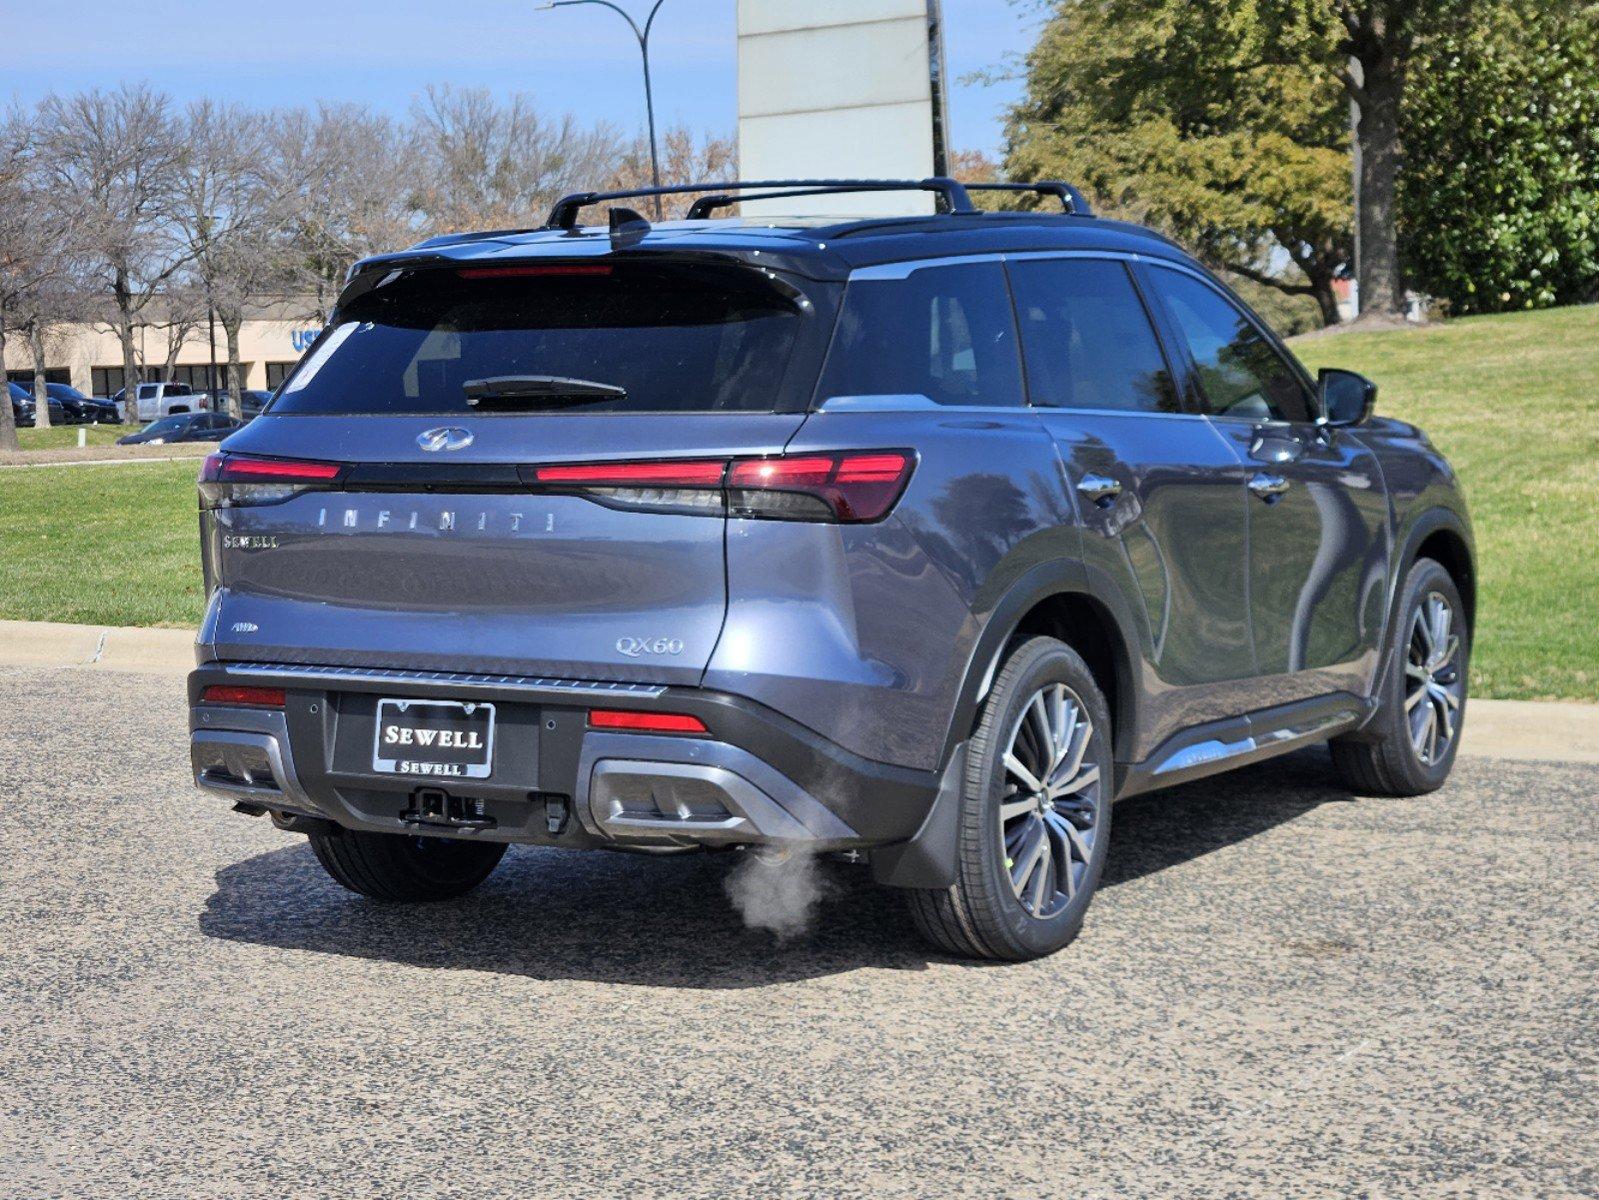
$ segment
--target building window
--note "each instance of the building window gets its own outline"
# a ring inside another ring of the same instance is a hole
[[[31,369],[9,370],[7,376],[9,382],[16,383],[30,390],[34,380],[34,373]],[[65,368],[47,368],[45,372],[46,383],[71,385],[70,371]]]
[[[92,367],[91,372],[91,390],[93,395],[106,398],[114,396],[124,385],[124,369],[119,367]]]
[[[265,379],[267,391],[276,391],[288,374],[297,364],[297,360],[287,362],[266,362],[265,367]]]
[[[210,379],[210,363],[189,365],[178,365],[173,368],[170,381],[188,384],[195,392],[212,390]],[[224,390],[228,385],[228,374],[226,362],[218,362],[216,369],[216,391]],[[240,363],[241,387],[247,387],[250,367],[250,363]]]

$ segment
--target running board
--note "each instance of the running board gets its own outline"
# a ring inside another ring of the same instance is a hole
[[[1171,737],[1143,762],[1127,767],[1118,798],[1179,784],[1276,756],[1330,738],[1359,726],[1371,712],[1372,702],[1344,693],[1338,693],[1200,726]]]

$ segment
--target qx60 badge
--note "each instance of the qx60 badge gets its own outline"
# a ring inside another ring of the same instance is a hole
[[[433,452],[460,450],[471,444],[475,438],[471,432],[461,427],[438,427],[425,431],[417,436],[417,443],[424,451]]]
[[[615,645],[618,652],[629,658],[636,658],[646,654],[657,655],[680,655],[685,647],[682,639],[658,637],[653,638],[623,637],[618,639]]]

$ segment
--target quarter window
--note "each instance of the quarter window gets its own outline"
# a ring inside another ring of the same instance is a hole
[[[1017,339],[1003,269],[998,262],[973,262],[916,269],[903,279],[854,279],[848,284],[818,394],[823,401],[840,396],[917,396],[943,406],[1023,406]]]
[[[1188,347],[1211,412],[1218,416],[1306,423],[1314,418],[1311,400],[1297,373],[1237,306],[1212,287],[1191,276],[1163,268],[1150,272]]]
[[[1176,389],[1147,315],[1125,267],[1118,261],[1087,259],[1017,261],[1009,266],[1020,326],[1030,396],[1035,406],[1155,412],[1178,412]]]

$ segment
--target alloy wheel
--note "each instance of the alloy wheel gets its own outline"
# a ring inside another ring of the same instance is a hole
[[[1455,613],[1447,597],[1433,590],[1417,606],[1413,615],[1407,652],[1405,710],[1412,745],[1421,763],[1431,767],[1446,755],[1457,733],[1459,712],[1464,696],[1465,680],[1460,661],[1460,638],[1454,631]]]
[[[1069,687],[1058,683],[1045,686],[1032,696],[1013,729],[1004,757],[1004,792],[999,807],[1004,866],[1015,897],[1030,915],[1041,920],[1053,917],[1067,905],[1084,884],[1099,825],[1104,789],[1103,772],[1109,765],[1099,763],[1093,752],[1094,729],[1086,706]]]

